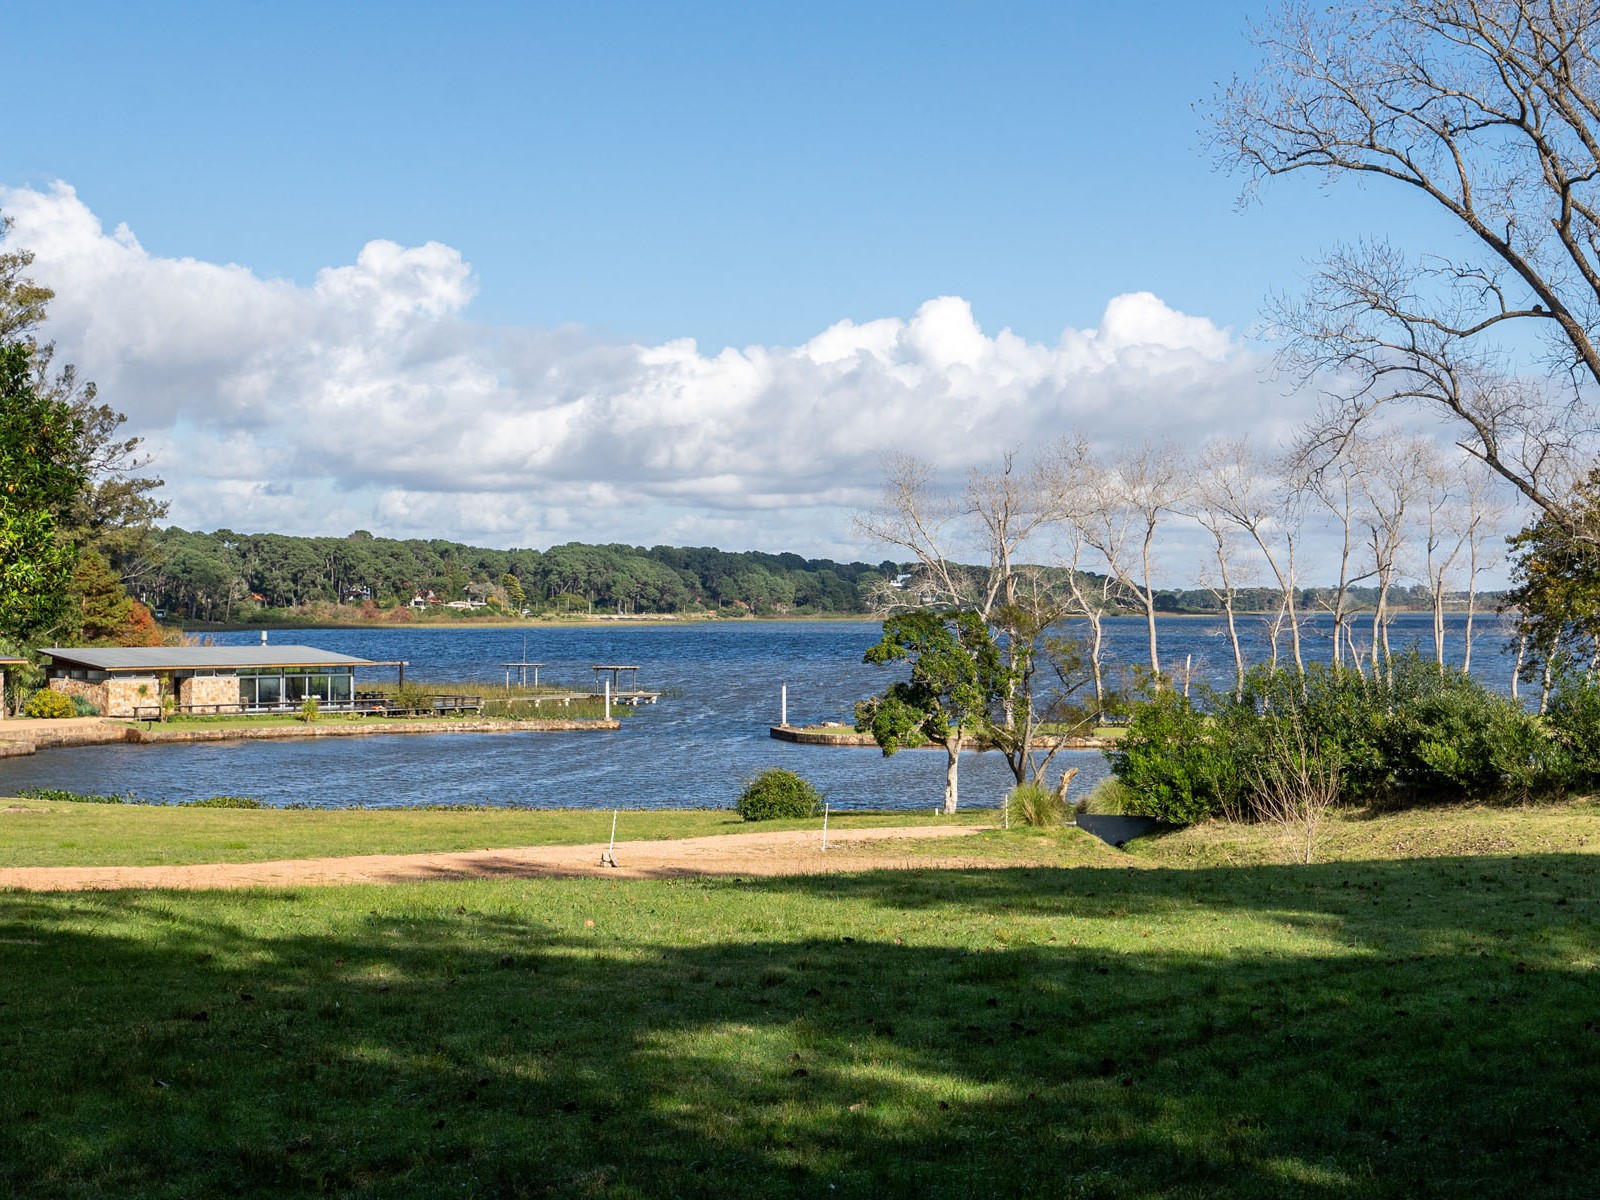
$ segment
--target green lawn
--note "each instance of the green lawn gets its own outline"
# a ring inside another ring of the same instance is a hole
[[[1258,861],[1275,853],[1268,830],[1216,850],[1214,831],[1191,831],[1083,866],[712,881],[509,881],[223,893],[0,894],[0,1193],[43,1197],[331,1194],[370,1196],[1438,1196],[1590,1197],[1600,1125],[1600,959],[1595,810],[1583,807],[1411,815],[1342,825],[1338,860],[1303,868]],[[991,847],[1082,844],[1071,833],[979,835]],[[170,810],[191,820],[234,814]],[[1398,840],[1427,856],[1396,858]]]
[[[580,844],[607,840],[611,831],[611,812],[501,809],[463,810],[275,810],[197,809],[136,804],[94,804],[28,799],[0,800],[0,867],[146,865],[263,861],[287,858],[486,849],[515,846]],[[820,827],[820,821],[743,822],[730,810],[630,811],[619,815],[618,840],[688,837],[764,830]],[[996,819],[995,812],[979,810],[948,819],[920,809],[917,813],[833,814],[831,828],[946,822],[985,824]]]

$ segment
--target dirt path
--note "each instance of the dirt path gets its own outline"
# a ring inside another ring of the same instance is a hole
[[[828,851],[822,851],[819,831],[748,833],[670,840],[618,842],[615,848],[616,869],[600,864],[605,843],[396,855],[378,855],[181,866],[0,868],[0,887],[43,892],[132,888],[205,889],[404,882],[483,878],[550,877],[672,878],[685,876],[811,874],[882,867],[974,866],[983,864],[945,857],[906,857],[904,842],[929,838],[956,837],[978,832],[978,827],[955,825],[869,828],[830,833]]]

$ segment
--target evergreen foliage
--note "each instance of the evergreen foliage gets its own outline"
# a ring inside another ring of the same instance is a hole
[[[589,613],[674,613],[709,610],[740,614],[865,614],[869,588],[899,570],[894,563],[840,563],[788,554],[732,553],[710,548],[644,547],[571,543],[545,550],[484,548],[438,539],[389,539],[361,531],[348,537],[298,537],[268,533],[194,532],[172,527],[157,532],[154,541],[157,563],[143,587],[151,604],[201,620],[230,621],[243,610],[368,600],[388,608],[432,595],[435,601],[493,597],[513,611]]]
[[[1221,815],[1257,816],[1264,769],[1292,745],[1337,774],[1340,803],[1384,807],[1526,799],[1557,794],[1594,782],[1600,762],[1600,684],[1577,679],[1564,684],[1554,716],[1546,723],[1460,672],[1444,671],[1412,652],[1374,675],[1314,665],[1304,674],[1262,668],[1248,673],[1238,696],[1207,693],[1193,702],[1167,690],[1135,706],[1126,736],[1108,754],[1114,774],[1129,789],[1128,811],[1176,822],[1191,822]]]
[[[746,783],[736,802],[736,811],[745,822],[773,819],[802,819],[816,815],[822,804],[822,796],[812,784],[796,773],[782,768],[768,768]]]

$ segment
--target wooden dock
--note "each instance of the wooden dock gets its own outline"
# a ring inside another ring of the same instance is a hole
[[[507,697],[496,702],[510,704],[530,704],[536,708],[547,702],[568,708],[573,701],[588,701],[603,702],[606,694],[601,692],[577,691],[571,692]],[[657,703],[662,693],[645,691],[611,692],[610,697],[612,703],[628,705],[634,707]]]

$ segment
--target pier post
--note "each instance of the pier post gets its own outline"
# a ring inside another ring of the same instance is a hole
[[[781,684],[780,699],[780,726],[786,727],[788,725],[787,716],[787,684],[785,682]]]
[[[611,719],[611,683],[609,679],[604,682],[604,717],[607,721]]]

